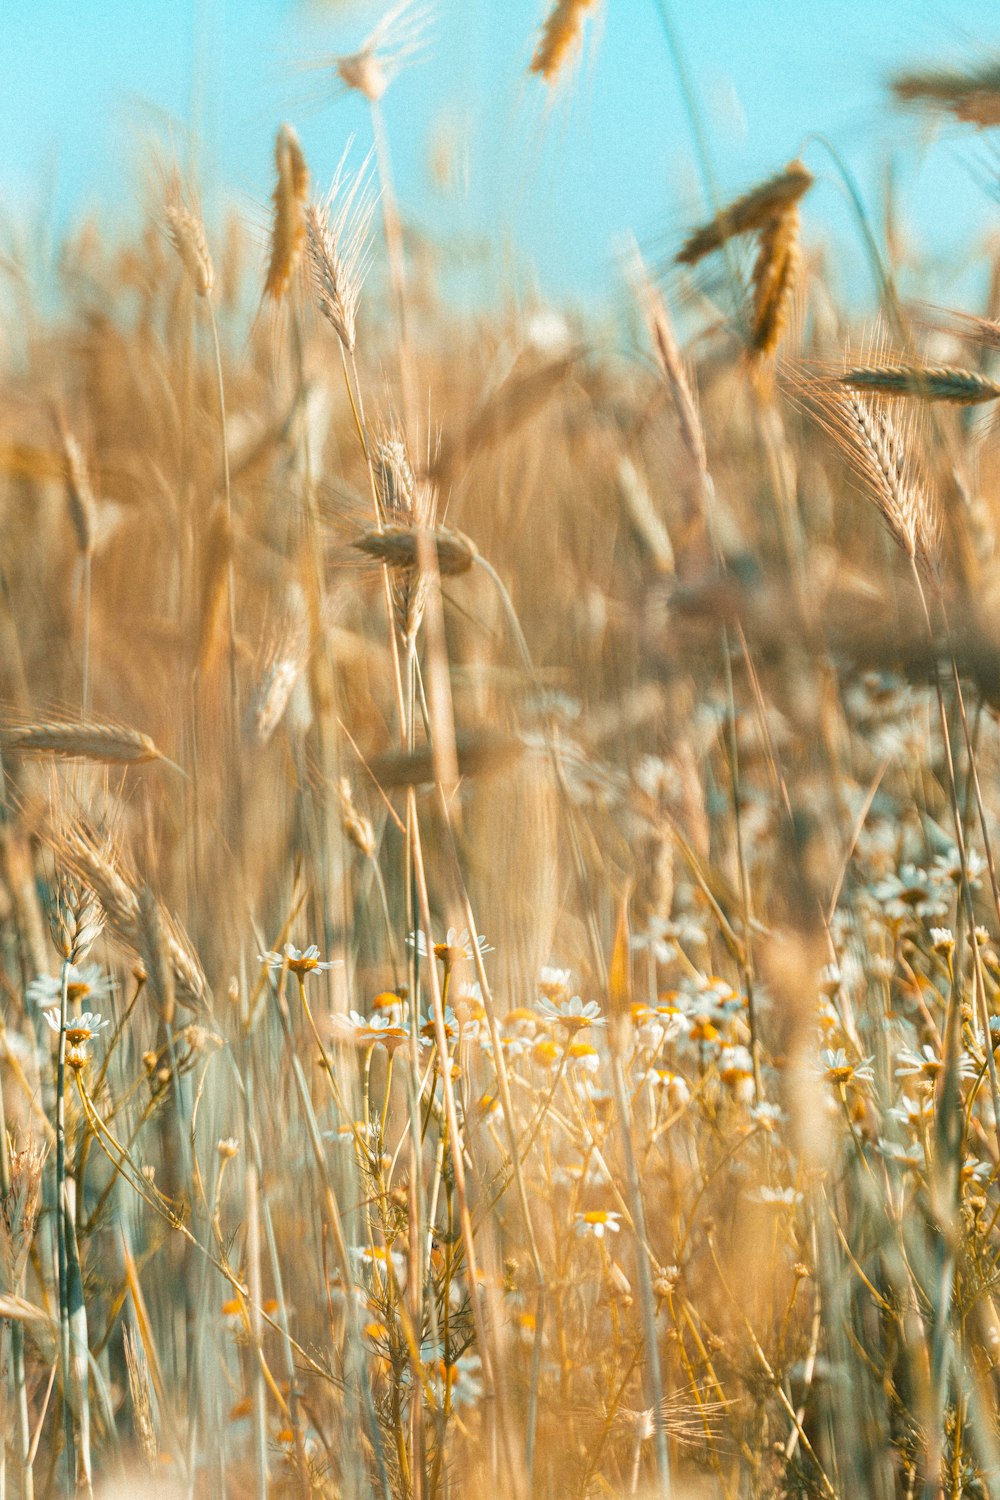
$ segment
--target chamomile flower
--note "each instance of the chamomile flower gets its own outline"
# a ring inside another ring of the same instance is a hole
[[[300,978],[311,972],[328,970],[333,967],[333,963],[321,961],[319,957],[320,949],[315,943],[304,950],[300,950],[290,943],[286,943],[281,954],[271,951],[258,955],[259,961],[271,969],[280,970],[287,966],[288,971]]]
[[[606,1024],[606,1019],[602,1016],[600,1008],[596,1001],[583,1002],[579,995],[558,1001],[554,1001],[543,997],[539,1002],[539,1010],[546,1018],[562,1025],[571,1033],[589,1026],[601,1026]]]
[[[578,1039],[569,1043],[566,1049],[566,1058],[568,1063],[575,1068],[591,1074],[599,1072],[601,1064],[601,1058],[595,1047],[583,1040]]]
[[[443,1013],[443,1026],[446,1042],[472,1039],[478,1035],[480,1028],[479,1021],[460,1022],[451,1006],[446,1006]],[[423,1016],[420,1027],[420,1035],[429,1044],[437,1041],[437,1030],[433,1010],[428,1010]]]
[[[933,861],[932,872],[940,881],[949,883],[956,888],[962,884],[962,864],[957,848],[953,847],[947,853],[938,855]],[[966,850],[965,868],[970,887],[974,890],[978,888],[987,866],[985,859],[973,847]]]
[[[753,1097],[754,1089],[752,1057],[748,1049],[742,1045],[722,1047],[719,1054],[718,1067],[720,1080],[732,1091],[734,1097],[748,1101]]]
[[[351,1010],[347,1016],[339,1015],[331,1017],[331,1027],[337,1039],[363,1047],[381,1045],[390,1053],[409,1038],[409,1031],[407,1027],[394,1021],[390,1013],[380,1012],[367,1019],[355,1010]]]
[[[70,964],[67,973],[67,999],[70,1006],[82,1004],[86,1000],[101,1000],[110,998],[114,991],[114,980],[103,972],[99,965],[88,965],[80,967]],[[26,990],[26,999],[42,1008],[59,1004],[61,997],[61,976],[40,975],[29,983]]]
[[[539,993],[553,1002],[569,998],[571,992],[572,978],[570,970],[546,965],[540,969],[537,982]]]
[[[449,966],[463,958],[469,962],[473,961],[476,949],[481,957],[495,951],[484,935],[480,934],[473,939],[465,927],[461,931],[449,927],[444,941],[433,944],[433,955]],[[423,929],[410,933],[407,939],[408,946],[414,948],[418,956],[426,960],[428,956],[427,939]]]
[[[749,1112],[751,1120],[758,1126],[767,1131],[774,1131],[779,1124],[787,1122],[789,1116],[776,1104],[766,1101],[752,1107]]]
[[[888,1161],[898,1166],[919,1172],[926,1170],[926,1158],[923,1146],[918,1141],[906,1146],[880,1137],[877,1144],[880,1154]]]
[[[821,1054],[821,1065],[825,1079],[838,1087],[845,1087],[850,1084],[872,1083],[874,1078],[872,1064],[874,1059],[870,1057],[855,1065],[849,1062],[845,1049],[840,1048],[833,1050],[825,1048]]]
[[[935,1080],[943,1067],[943,1061],[929,1044],[924,1044],[919,1051],[904,1049],[897,1054],[897,1064],[894,1071],[897,1078],[910,1078],[931,1082]]]
[[[895,873],[889,875],[874,887],[873,894],[876,901],[882,906],[887,917],[897,921],[915,917],[926,919],[940,919],[947,915],[950,903],[950,894],[943,888],[944,872],[936,869],[933,873],[906,863]]]
[[[886,1111],[888,1116],[909,1127],[915,1129],[932,1124],[934,1117],[934,1100],[932,1095],[925,1094],[914,1100],[903,1093],[898,1105]]]
[[[371,1000],[371,1008],[374,1015],[381,1015],[386,1017],[394,1024],[401,1024],[405,1011],[405,1002],[397,991],[382,991]]]
[[[87,1012],[81,1015],[67,1018],[66,1029],[67,1045],[72,1046],[82,1046],[92,1038],[96,1033],[110,1024],[109,1019],[102,1018],[99,1014]],[[44,1018],[51,1029],[58,1034],[60,1027],[60,1011],[58,1006],[52,1006],[44,1012]]]
[[[915,1082],[934,1083],[944,1066],[944,1061],[929,1044],[924,1044],[919,1051],[904,1049],[897,1054],[897,1064],[894,1075],[898,1078],[911,1078]],[[967,1079],[974,1077],[978,1071],[975,1062],[964,1050],[959,1056],[958,1068],[960,1078]]]
[[[621,1224],[621,1213],[614,1211],[598,1210],[575,1213],[575,1233],[583,1237],[591,1237],[601,1240],[607,1234],[620,1232]]]
[[[657,1066],[650,1069],[645,1076],[644,1081],[654,1091],[662,1093],[672,1108],[681,1108],[690,1101],[690,1085],[684,1076],[664,1066]]]

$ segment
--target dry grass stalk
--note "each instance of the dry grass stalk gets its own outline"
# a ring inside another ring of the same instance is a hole
[[[365,165],[348,186],[344,178],[344,162],[342,158],[329,193],[323,202],[310,204],[305,213],[308,252],[312,286],[320,311],[330,323],[347,352],[353,355],[356,342],[356,320],[361,290],[371,262],[371,224],[375,201],[369,190]]]
[[[144,887],[139,896],[138,945],[139,955],[146,973],[148,989],[158,1012],[165,1024],[172,1025],[175,1011],[175,995],[174,974],[168,951],[168,935],[165,931],[163,916],[155,897],[149,887]]]
[[[199,670],[203,675],[210,672],[225,642],[226,611],[229,571],[233,555],[233,526],[225,502],[219,502],[215,507],[209,520],[202,559],[201,575],[201,595],[199,612],[197,657]]]
[[[782,334],[801,265],[800,235],[800,216],[797,204],[793,202],[761,228],[758,251],[752,277],[752,320],[750,343],[752,351],[762,359],[774,356]]]
[[[309,657],[309,635],[307,611],[300,590],[291,595],[286,617],[281,628],[269,648],[247,719],[247,727],[261,744],[268,742],[285,714],[291,695]]]
[[[214,283],[214,269],[208,246],[203,224],[200,218],[183,205],[171,204],[165,210],[167,231],[172,244],[186,271],[197,294],[202,297],[207,297],[211,294]]]
[[[123,1331],[123,1344],[126,1362],[128,1381],[135,1423],[145,1461],[151,1472],[155,1471],[158,1465],[159,1447],[155,1428],[152,1383],[149,1368],[141,1338],[134,1336],[125,1325]]]
[[[676,256],[677,264],[692,265],[721,246],[730,238],[766,228],[782,213],[800,200],[812,185],[813,176],[800,160],[794,160],[782,171],[731,203],[708,222],[690,235]]]
[[[507,768],[523,755],[525,747],[521,740],[501,733],[470,731],[460,731],[456,736],[456,754],[459,774],[463,776],[478,775]],[[424,745],[411,752],[390,752],[371,761],[369,768],[377,783],[387,789],[433,785],[436,779],[435,760],[432,747]]]
[[[18,1289],[29,1257],[41,1202],[42,1173],[45,1157],[45,1149],[32,1140],[22,1150],[15,1150],[12,1143],[0,1143],[0,1149],[8,1150],[10,1187],[8,1193],[0,1199],[0,1246],[6,1278],[6,1289]]]
[[[277,302],[284,296],[299,260],[306,230],[304,209],[308,193],[309,173],[297,134],[290,125],[284,123],[278,131],[275,148],[277,182],[273,196],[274,206],[270,257],[265,280],[265,294]]]
[[[365,857],[371,859],[374,855],[376,846],[373,827],[369,819],[359,811],[354,800],[353,792],[349,778],[343,775],[338,781],[338,793],[341,810],[341,826],[350,843]]]
[[[632,525],[658,572],[666,577],[675,573],[675,556],[669,533],[658,513],[645,477],[626,454],[622,454],[618,460],[616,471],[619,492]]]
[[[46,835],[59,861],[65,864],[81,882],[91,889],[104,911],[110,928],[119,941],[142,957],[150,922],[148,896],[144,931],[143,903],[132,882],[120,872],[113,843],[82,822],[70,826],[47,829]],[[209,987],[200,963],[186,934],[177,921],[159,909],[157,915],[158,929],[171,971],[174,990],[177,1001],[192,1008],[205,1009],[210,1001]]]
[[[94,722],[80,722],[76,723],[45,721],[22,724],[0,724],[0,745],[4,750],[21,755],[51,755],[71,759],[88,760],[108,764],[139,764],[163,759],[163,755],[148,735],[120,725]]]
[[[89,557],[94,550],[96,506],[87,464],[81,447],[75,436],[61,423],[60,428],[65,470],[67,506],[80,552],[85,557]]]
[[[666,304],[656,288],[640,266],[640,274],[643,304],[655,354],[677,414],[682,439],[696,471],[703,480],[707,476],[708,466],[704,432],[698,409],[697,397],[687,366],[677,342],[672,322]]]
[[[1000,384],[975,371],[946,365],[882,364],[849,369],[837,377],[840,385],[886,397],[911,397],[921,400],[967,405],[980,404],[1000,398]]]
[[[1000,125],[1000,63],[992,61],[977,69],[928,69],[899,74],[891,82],[891,91],[898,104],[917,106],[950,113],[960,120],[984,128]]]
[[[562,68],[570,53],[577,45],[581,36],[585,12],[593,8],[596,0],[556,0],[543,25],[530,66],[530,72],[540,76],[548,83],[552,83]]]

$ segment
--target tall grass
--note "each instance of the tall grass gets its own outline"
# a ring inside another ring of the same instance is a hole
[[[499,313],[468,320],[416,296],[378,102],[423,19],[403,5],[337,70],[372,106],[375,160],[315,186],[293,127],[278,130],[272,237],[254,256],[238,222],[217,234],[175,192],[135,244],[87,235],[66,243],[59,319],[12,328],[0,422],[0,1279],[2,1494],[311,1495],[426,1500],[457,1496],[963,1497],[999,1494],[1000,942],[996,467],[989,418],[996,311],[920,314],[869,360],[833,328],[808,167],[798,161],[679,234],[670,274],[635,265],[627,358],[564,318]],[[551,6],[530,69],[562,81],[593,5]],[[901,78],[896,94],[985,124],[992,83]],[[678,330],[689,267],[723,251],[725,292],[690,342]],[[753,241],[745,282],[731,241]]]

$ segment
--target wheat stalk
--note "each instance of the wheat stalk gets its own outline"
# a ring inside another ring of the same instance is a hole
[[[201,592],[198,627],[197,659],[199,672],[206,674],[210,671],[224,637],[223,626],[225,622],[233,555],[233,526],[230,514],[224,502],[217,504],[209,520],[202,559],[201,574]]]
[[[86,558],[91,557],[94,547],[96,505],[87,464],[81,447],[75,436],[60,422],[60,433],[64,456],[67,506],[80,552]]]
[[[704,431],[698,409],[697,399],[687,366],[680,350],[666,304],[640,264],[639,269],[640,286],[646,318],[656,358],[672,399],[679,423],[682,440],[699,477],[703,482],[709,475]]]

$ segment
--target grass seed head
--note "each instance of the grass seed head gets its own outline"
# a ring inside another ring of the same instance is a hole
[[[105,919],[100,903],[92,890],[70,878],[64,871],[57,874],[52,901],[49,910],[49,924],[54,945],[64,959],[74,965],[80,964],[104,929]]]
[[[768,358],[774,355],[783,332],[801,265],[801,253],[799,240],[800,218],[797,202],[793,202],[761,228],[757,255],[752,276],[752,319],[750,346],[753,354],[761,358]]]
[[[796,158],[782,171],[730,203],[711,220],[690,235],[676,256],[678,264],[692,265],[727,242],[730,238],[765,228],[787,209],[799,201],[812,185],[813,177],[803,163]]]
[[[196,292],[200,297],[209,297],[214,285],[214,270],[202,220],[183,205],[170,204],[165,211],[165,216],[168,236],[189,277]]]
[[[920,401],[970,405],[985,403],[1000,398],[1000,384],[976,371],[945,365],[924,365],[899,363],[857,367],[848,370],[837,377],[839,383],[854,390],[873,393],[885,397],[909,397]]]
[[[543,78],[546,83],[553,83],[573,50],[578,45],[582,31],[585,12],[593,8],[597,0],[556,0],[543,24],[536,48],[530,64],[530,72]]]
[[[912,106],[940,113],[951,113],[961,121],[985,128],[1000,125],[1000,61],[992,59],[982,66],[965,70],[953,68],[931,68],[901,73],[891,80],[890,88],[896,102],[904,106]]]
[[[346,351],[353,355],[357,338],[356,322],[361,290],[371,262],[371,224],[376,200],[370,190],[366,162],[350,182],[345,174],[345,159],[342,159],[328,195],[322,202],[309,204],[305,212],[305,219],[310,277],[313,291],[319,310],[333,328]]]
[[[60,424],[65,468],[67,506],[80,552],[85,557],[89,557],[93,552],[95,540],[95,519],[96,507],[87,464],[81,447],[76,438],[64,425]]]
[[[37,721],[36,722],[0,724],[0,743],[4,750],[22,755],[49,755],[70,759],[88,760],[108,764],[137,764],[163,759],[162,755],[148,735],[119,725],[85,721],[77,722]]]
[[[444,577],[461,575],[472,567],[478,554],[475,544],[463,533],[443,527],[428,529],[396,526],[367,532],[353,543],[355,548],[370,557],[384,563],[391,569],[417,571],[421,566],[421,546],[428,545],[434,549],[440,574]]]
[[[277,302],[284,297],[299,261],[306,231],[305,220],[305,205],[308,194],[309,172],[297,133],[289,124],[283,124],[277,134],[275,149],[277,181],[273,196],[273,215],[270,257],[265,280],[265,294]]]

